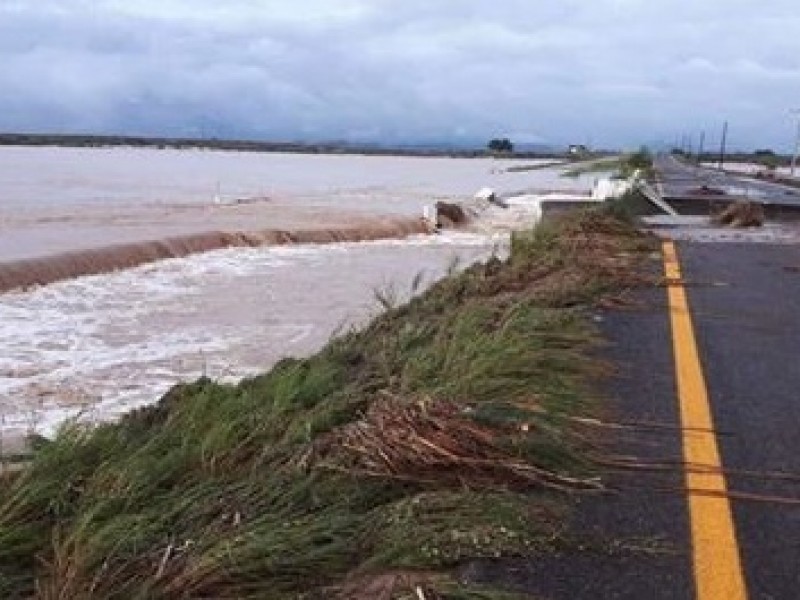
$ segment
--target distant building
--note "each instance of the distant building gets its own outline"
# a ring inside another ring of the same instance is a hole
[[[577,145],[570,145],[568,149],[568,154],[574,156],[578,156],[586,154],[590,151],[587,146],[582,144]]]

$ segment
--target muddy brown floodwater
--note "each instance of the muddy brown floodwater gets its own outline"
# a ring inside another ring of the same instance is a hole
[[[5,445],[29,431],[52,433],[65,419],[76,416],[89,421],[112,419],[128,409],[156,401],[172,385],[204,375],[229,382],[266,370],[283,356],[305,356],[319,349],[337,331],[363,323],[377,312],[376,289],[404,301],[412,292],[412,282],[421,276],[420,291],[448,272],[507,249],[508,228],[524,225],[531,215],[521,206],[470,231],[370,241],[310,245],[300,242],[340,239],[333,232],[416,220],[425,205],[440,199],[463,200],[485,185],[506,194],[518,191],[588,189],[592,179],[563,179],[558,168],[509,173],[512,161],[284,155],[116,149],[0,148],[0,269],[20,260],[41,261],[44,257],[97,251],[102,247],[214,232],[226,235],[263,230],[307,233],[291,246],[235,247],[170,258],[118,271],[64,279],[48,285],[0,293],[0,428]]]

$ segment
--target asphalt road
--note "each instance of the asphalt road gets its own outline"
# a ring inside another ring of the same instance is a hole
[[[702,370],[728,490],[740,562],[737,566],[750,600],[793,600],[800,597],[800,505],[783,501],[800,499],[800,325],[800,245],[688,243],[677,245]],[[579,543],[559,552],[532,560],[505,561],[475,565],[465,574],[478,581],[502,581],[506,587],[546,599],[716,599],[700,596],[692,531],[703,526],[689,510],[682,467],[660,473],[621,472],[610,477],[620,494],[582,499],[570,528]],[[618,364],[618,374],[608,383],[609,418],[623,423],[659,423],[668,426],[657,430],[637,429],[617,431],[608,436],[608,450],[645,459],[681,462],[685,432],[677,429],[681,422],[668,298],[664,288],[644,291],[636,308],[600,314],[602,328],[611,345],[603,353]],[[708,528],[712,546],[718,531]]]
[[[751,199],[770,204],[783,204],[800,206],[800,189],[766,181],[760,181],[749,177],[736,175],[709,168],[694,166],[678,160],[671,155],[660,155],[655,158],[654,164],[661,177],[661,186],[663,195],[666,199],[675,198],[687,198],[703,196],[696,191],[704,186],[718,189],[733,197]]]
[[[732,245],[691,244],[681,246],[685,276],[699,283],[688,292],[717,430],[728,433],[719,437],[723,465],[729,469],[765,473],[775,471],[800,474],[800,298],[800,247],[751,244]],[[800,599],[800,507],[773,502],[733,501],[734,519],[750,599]],[[789,482],[767,477],[746,477],[732,474],[727,477],[729,490],[790,498],[800,498],[800,481]],[[703,285],[714,282],[726,285]]]

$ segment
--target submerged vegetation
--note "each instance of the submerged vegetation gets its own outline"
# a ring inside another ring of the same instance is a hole
[[[71,425],[38,448],[30,468],[5,480],[0,491],[0,595],[4,598],[403,598],[498,599],[512,596],[462,585],[450,575],[454,566],[481,557],[534,556],[556,545],[575,493],[601,489],[590,447],[570,417],[590,409],[592,383],[604,370],[589,353],[597,341],[585,309],[640,283],[635,268],[651,243],[628,224],[606,213],[585,213],[514,236],[509,260],[492,259],[444,280],[404,306],[392,306],[366,328],[339,336],[311,359],[285,359],[266,374],[229,386],[205,379],[173,388],[157,405],[129,414],[119,422],[89,429]]]

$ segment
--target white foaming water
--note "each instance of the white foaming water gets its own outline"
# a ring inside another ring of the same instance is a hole
[[[284,356],[305,356],[321,347],[338,329],[363,323],[379,309],[374,290],[390,290],[400,302],[410,297],[412,281],[421,272],[423,289],[456,265],[466,265],[508,247],[506,235],[450,233],[438,236],[421,236],[403,240],[331,245],[222,250],[158,263],[113,274],[85,277],[0,297],[0,409],[6,432],[38,431],[49,434],[66,418],[80,414],[86,420],[109,420],[129,409],[156,401],[173,384],[205,375],[225,382],[264,371]]]
[[[392,288],[399,302],[408,298],[417,275],[423,273],[423,289],[457,264],[464,266],[507,247],[507,231],[536,216],[538,206],[523,199],[504,211],[490,206],[475,231],[370,243],[224,250],[156,263],[117,273],[85,277],[0,297],[0,429],[12,437],[33,430],[50,434],[65,419],[80,414],[89,421],[111,419],[132,408],[154,402],[174,384],[203,376],[230,382],[268,369],[283,356],[307,356],[320,348],[339,329],[363,323],[379,310],[374,290]],[[514,161],[280,155],[116,149],[107,150],[24,149],[0,149],[0,261],[81,247],[199,230],[268,227],[334,227],[353,223],[354,215],[421,214],[421,207],[443,197],[462,201],[487,184],[501,193],[527,189],[587,189],[591,181],[559,178],[560,169],[506,173]],[[271,199],[253,204],[208,206],[219,180],[223,197],[271,195]]]

